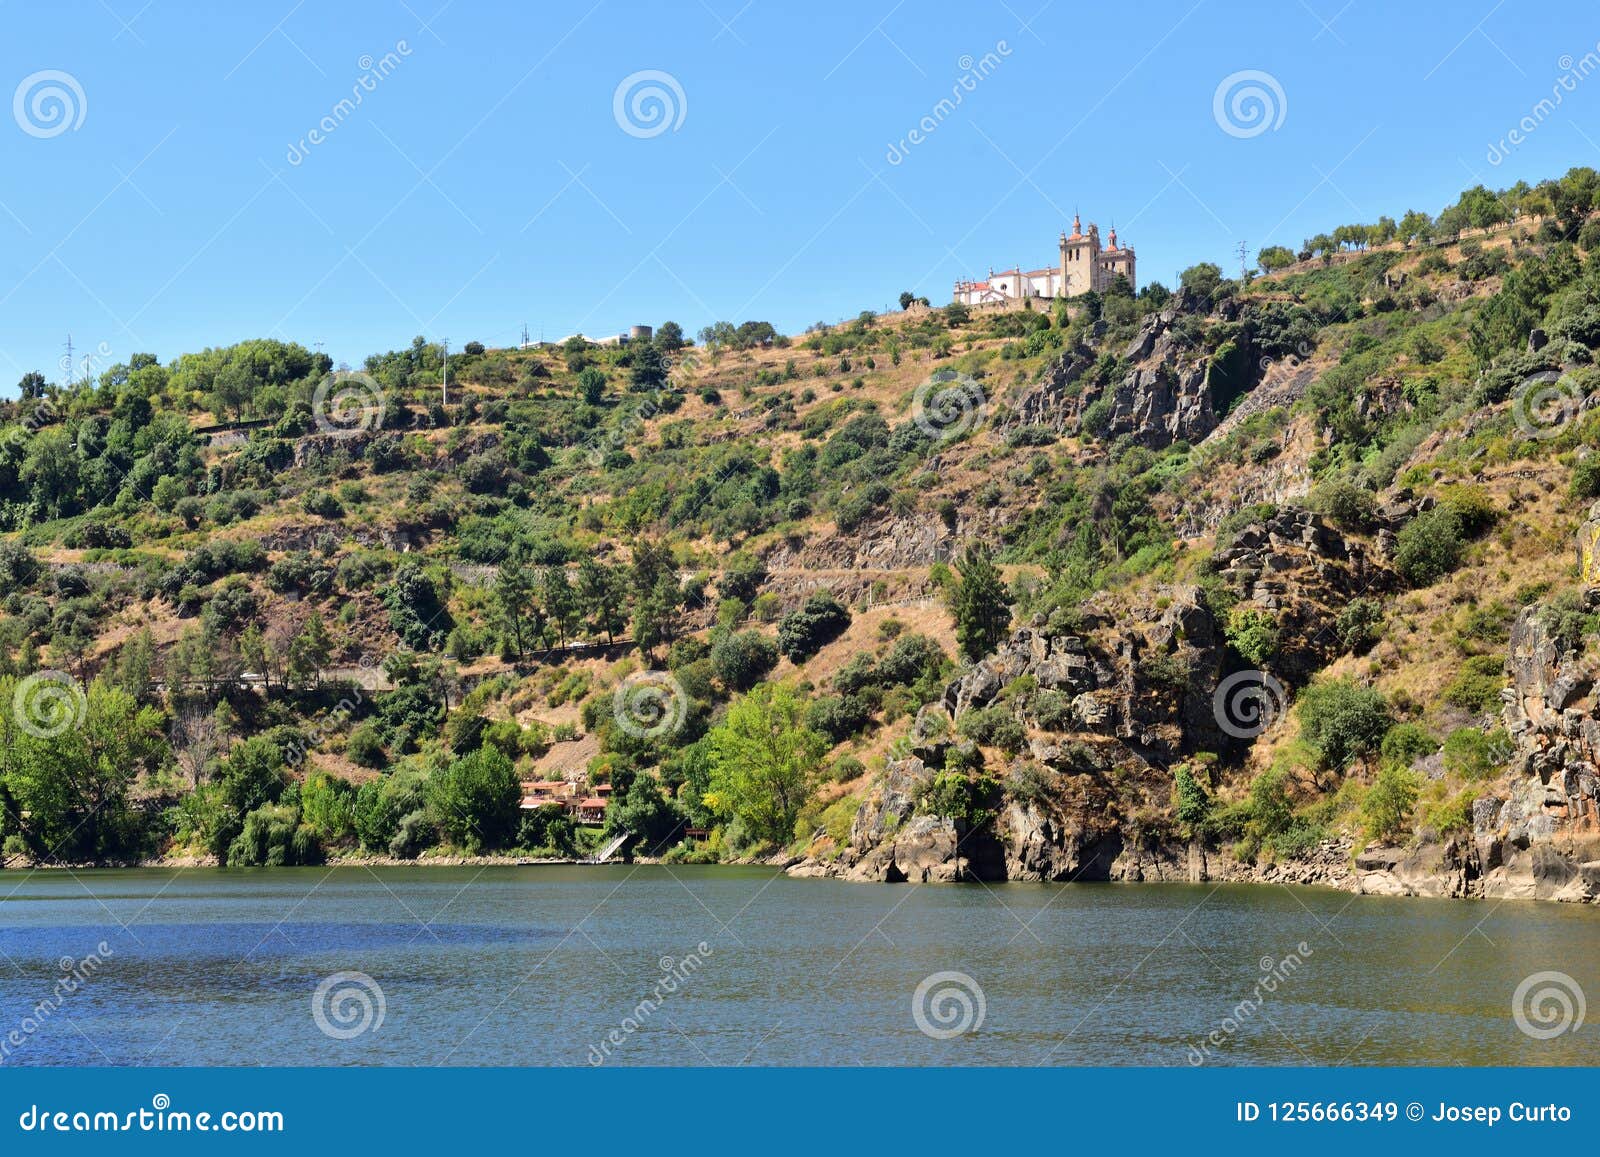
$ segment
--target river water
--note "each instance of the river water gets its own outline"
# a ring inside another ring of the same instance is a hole
[[[1459,1064],[1600,1065],[1600,1012],[1578,1027],[1578,1004],[1600,994],[1600,911],[1560,905],[1355,897],[1334,891],[1246,885],[864,885],[788,878],[763,868],[543,867],[0,872],[0,1063],[18,1065],[572,1065]]]

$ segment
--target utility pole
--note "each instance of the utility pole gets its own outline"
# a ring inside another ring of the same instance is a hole
[[[1246,281],[1248,275],[1247,256],[1247,245],[1242,239],[1238,246],[1238,253],[1240,264],[1240,282]]]
[[[442,385],[443,405],[448,406],[448,356],[449,338],[442,339],[443,357],[443,372]]]
[[[74,352],[72,338],[69,331],[65,345],[65,367],[67,375],[66,385],[69,389],[75,384]]]

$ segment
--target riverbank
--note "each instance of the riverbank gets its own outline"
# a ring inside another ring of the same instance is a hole
[[[834,879],[856,883],[1222,883],[1314,887],[1367,896],[1544,901],[1600,905],[1600,844],[1559,848],[1547,843],[1501,851],[1501,858],[1486,870],[1474,849],[1455,839],[1394,848],[1375,844],[1357,850],[1350,840],[1326,840],[1300,857],[1265,863],[1241,863],[1220,848],[1197,842],[1108,846],[1107,841],[1079,849],[1081,857],[1028,862],[1009,857],[997,860],[990,846],[959,854],[964,843],[949,831],[950,843],[925,837],[909,845],[897,840],[867,857],[846,852],[833,858],[808,857],[785,852],[697,866],[711,868],[771,867],[797,879]],[[331,857],[320,867],[382,869],[411,868],[643,866],[663,864],[661,857],[616,857],[604,863],[574,858],[540,858],[511,854],[440,854],[408,859],[363,854]],[[0,870],[34,872],[221,867],[214,857],[183,856],[153,859],[127,864],[30,864],[13,859],[0,864]]]
[[[1455,837],[1400,846],[1372,844],[1358,848],[1349,839],[1325,840],[1299,857],[1264,863],[1240,862],[1223,849],[1203,842],[1129,841],[1116,833],[1092,840],[1072,838],[1049,827],[1030,824],[1026,815],[1007,815],[996,832],[970,838],[952,822],[916,816],[890,837],[860,849],[849,845],[832,858],[803,858],[785,867],[791,876],[864,882],[1120,882],[1294,884],[1372,896],[1534,900],[1586,904],[1600,903],[1600,836],[1517,844],[1502,840],[1481,841]]]

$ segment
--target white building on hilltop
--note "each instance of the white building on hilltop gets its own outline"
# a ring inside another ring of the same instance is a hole
[[[1087,233],[1083,232],[1080,218],[1075,214],[1072,234],[1061,233],[1059,244],[1059,265],[1025,272],[1019,267],[998,272],[991,270],[985,281],[956,281],[953,301],[970,306],[1001,303],[1026,298],[1050,299],[1075,297],[1090,291],[1103,292],[1119,276],[1125,278],[1130,289],[1137,289],[1135,251],[1130,247],[1119,247],[1115,228],[1110,231],[1107,246],[1102,247],[1097,225],[1090,223]]]

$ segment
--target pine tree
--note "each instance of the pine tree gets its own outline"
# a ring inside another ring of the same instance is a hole
[[[578,603],[563,566],[552,566],[545,570],[542,577],[542,595],[545,610],[557,630],[560,643],[564,647],[578,615]]]
[[[1002,577],[987,551],[969,547],[956,566],[959,577],[949,597],[949,608],[956,621],[956,633],[962,656],[975,663],[994,650],[1006,637],[1010,623],[1009,597]]]
[[[605,632],[608,645],[614,642],[615,632],[624,625],[622,611],[622,592],[616,571],[592,557],[585,557],[579,564],[577,589],[580,606],[595,630]]]
[[[536,601],[532,575],[527,566],[525,556],[521,550],[512,552],[500,565],[495,590],[496,616],[504,633],[513,646],[516,660],[520,661],[525,657],[529,644],[537,637],[530,624],[530,612],[536,612]]]

